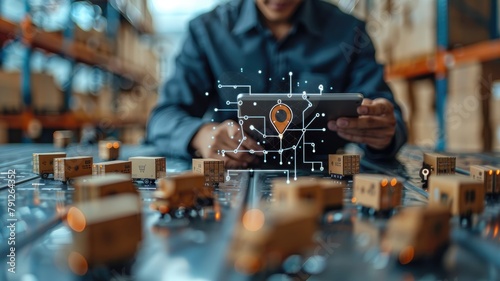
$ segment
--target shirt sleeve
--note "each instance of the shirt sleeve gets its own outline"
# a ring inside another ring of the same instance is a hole
[[[209,102],[209,97],[204,93],[212,91],[212,76],[208,65],[208,61],[200,42],[204,36],[199,31],[201,23],[192,21],[189,25],[188,35],[180,52],[176,59],[174,75],[160,88],[158,104],[151,113],[147,127],[147,131],[146,142],[155,146],[161,154],[179,157],[188,158],[192,156],[193,152],[189,145],[193,137],[202,125],[208,121],[202,119],[203,115],[207,110]]]
[[[352,45],[345,45],[345,51],[346,59],[350,60],[350,77],[347,87],[347,92],[359,92],[363,94],[365,98],[375,99],[376,98],[385,98],[393,103],[395,115],[397,121],[395,134],[389,147],[382,150],[378,150],[370,148],[366,145],[360,143],[360,147],[365,151],[365,156],[373,160],[380,160],[394,158],[398,151],[407,142],[407,131],[405,123],[403,119],[401,109],[394,99],[392,92],[384,80],[384,67],[375,61],[375,49],[366,31],[364,23],[360,22],[355,28],[354,41]]]

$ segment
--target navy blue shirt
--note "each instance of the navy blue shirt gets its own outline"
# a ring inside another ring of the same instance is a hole
[[[158,104],[151,114],[147,130],[147,141],[154,144],[162,154],[191,158],[194,152],[189,146],[191,140],[202,125],[209,122],[220,122],[227,119],[237,120],[236,111],[214,112],[213,108],[224,108],[228,100],[236,100],[236,95],[243,91],[217,87],[219,83],[226,84],[252,85],[252,92],[269,93],[286,93],[290,91],[289,72],[293,73],[292,91],[296,93],[309,92],[318,92],[318,85],[322,84],[326,92],[352,92],[361,93],[367,98],[383,97],[394,103],[397,122],[396,133],[390,147],[382,151],[373,150],[361,145],[366,151],[366,156],[375,159],[393,157],[406,141],[407,135],[400,108],[395,102],[389,88],[383,80],[383,67],[376,63],[374,56],[375,50],[365,29],[364,23],[340,11],[335,5],[319,0],[304,0],[293,17],[293,26],[291,32],[279,42],[262,23],[254,0],[235,0],[217,7],[212,11],[199,16],[190,22],[187,38],[180,53],[176,59],[175,73],[161,88]],[[334,153],[339,146],[347,142],[339,138],[335,132],[327,132],[334,146],[326,147],[326,152]]]

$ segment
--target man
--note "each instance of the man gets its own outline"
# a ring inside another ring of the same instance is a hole
[[[318,0],[236,0],[222,5],[190,22],[188,37],[176,61],[176,70],[172,77],[161,90],[158,106],[153,110],[148,127],[148,140],[156,145],[160,152],[181,157],[197,156],[223,159],[227,167],[234,168],[247,167],[259,163],[259,155],[246,153],[228,153],[222,156],[220,150],[233,150],[238,146],[241,133],[238,129],[236,112],[222,112],[210,115],[214,107],[223,108],[227,100],[236,100],[236,96],[218,87],[218,81],[224,77],[236,78],[251,84],[253,92],[268,93],[281,93],[290,91],[286,77],[290,71],[298,83],[292,87],[294,92],[312,92],[320,83],[330,92],[362,92],[366,98],[358,109],[359,118],[341,118],[327,122],[329,131],[328,142],[336,146],[327,148],[331,154],[341,145],[350,142],[359,143],[367,156],[373,159],[392,158],[406,141],[406,130],[400,111],[383,79],[383,68],[374,61],[374,49],[362,22],[349,15],[343,13],[334,5]],[[239,149],[262,151],[262,145],[251,139],[246,139]]]

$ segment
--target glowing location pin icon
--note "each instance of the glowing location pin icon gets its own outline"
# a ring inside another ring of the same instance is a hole
[[[279,134],[279,138],[283,138],[283,134],[290,124],[293,116],[291,108],[285,104],[280,103],[278,104],[277,104],[271,109],[270,114],[270,120],[271,120],[274,127]]]

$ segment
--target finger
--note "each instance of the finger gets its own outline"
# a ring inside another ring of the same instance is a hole
[[[340,118],[336,120],[335,124],[331,124],[333,125],[328,128],[335,131],[338,129],[375,129],[391,127],[395,127],[396,123],[396,120],[393,115],[391,116],[361,116],[357,118]]]
[[[391,143],[392,139],[391,137],[380,138],[376,138],[367,136],[358,136],[339,132],[338,135],[343,138],[352,142],[361,143],[367,144],[368,145],[373,148],[378,149],[383,149],[385,148]]]
[[[377,99],[376,99],[371,102],[362,103],[362,105],[358,107],[357,112],[361,115],[371,115],[375,116],[384,115],[392,115],[394,110],[394,107],[392,103],[388,100],[384,98],[379,98]]]

